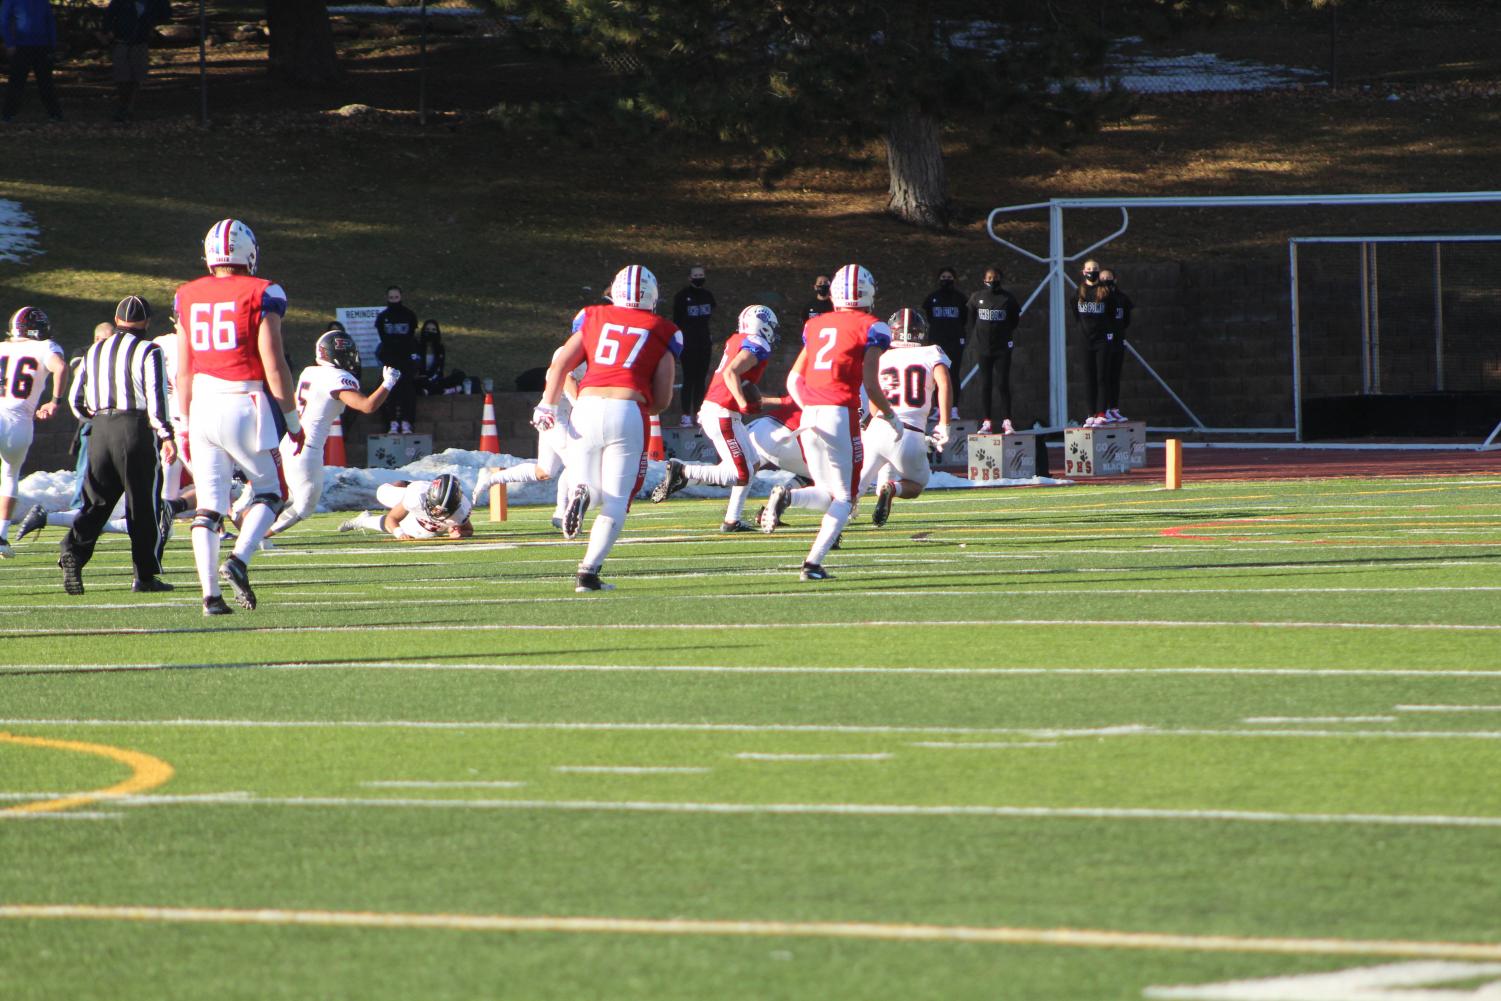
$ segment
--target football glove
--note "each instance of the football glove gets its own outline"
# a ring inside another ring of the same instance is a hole
[[[899,439],[902,435],[904,430],[904,426],[899,416],[894,411],[886,413],[880,414],[880,419],[885,421],[892,429]]]
[[[300,454],[305,444],[305,434],[301,426],[300,419],[295,409],[283,414],[287,429],[287,437],[294,444],[293,456]]]
[[[934,445],[940,450],[944,449],[950,441],[950,431],[949,426],[945,423],[939,423],[933,430],[930,436]]]
[[[382,379],[381,388],[385,388],[388,392],[392,391],[401,379],[401,374],[400,370],[389,366],[382,367]]]
[[[531,421],[532,426],[539,432],[547,431],[557,424],[557,408],[553,405],[539,404],[534,408]]]

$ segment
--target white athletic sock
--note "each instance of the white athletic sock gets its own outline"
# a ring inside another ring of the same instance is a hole
[[[537,482],[540,478],[538,474],[538,466],[534,463],[524,463],[502,470],[492,472],[492,482],[519,483]]]
[[[217,576],[218,558],[220,547],[220,537],[218,533],[201,526],[193,526],[191,533],[191,538],[198,574],[204,597],[217,596],[221,594]]]
[[[596,516],[591,528],[586,554],[581,565],[598,568],[602,566],[623,528],[623,518],[616,518],[602,512]]]
[[[232,554],[248,567],[252,557],[258,550],[259,546],[275,520],[277,514],[269,504],[257,503],[251,506],[245,514],[241,526],[241,530]]]
[[[11,524],[11,519],[0,520],[0,539],[6,538],[8,530]]]
[[[831,550],[834,543],[848,522],[854,506],[848,501],[836,500],[831,502],[822,522],[820,530],[807,556],[807,562],[820,565]]]
[[[735,484],[738,478],[738,472],[732,465],[699,463],[701,464],[685,464],[683,470],[686,477],[690,482],[719,486],[731,486]]]
[[[124,518],[120,518],[107,521],[103,530],[107,532],[118,534],[128,534],[128,521]]]
[[[573,488],[573,479],[566,465],[564,466],[555,480],[557,487],[553,517],[560,520],[565,516],[567,504]]]
[[[75,509],[59,512],[55,512],[47,514],[47,525],[50,527],[71,527],[81,511]]]
[[[750,486],[749,484],[742,486],[732,486],[725,516],[725,523],[731,523],[738,522],[742,517],[745,504],[750,491]]]
[[[828,511],[833,500],[832,494],[817,486],[804,487],[790,491],[790,502],[791,506],[823,512]]]
[[[350,520],[358,528],[381,532],[385,531],[383,523],[384,512],[365,512]]]

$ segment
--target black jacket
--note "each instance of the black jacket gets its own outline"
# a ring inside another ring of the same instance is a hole
[[[114,41],[131,45],[149,43],[155,28],[171,19],[171,9],[169,0],[142,0],[145,9],[138,13],[136,0],[111,0],[103,19],[104,26]]]
[[[834,307],[831,298],[826,298],[820,299],[816,297],[807,306],[804,311],[804,317],[805,321],[814,317],[828,313],[833,311]]]
[[[374,323],[377,332],[382,342],[394,335],[412,337],[415,344],[415,336],[418,331],[418,319],[415,313],[403,303],[397,303],[389,306],[376,316]]]
[[[1075,295],[1073,302],[1076,320],[1081,331],[1090,341],[1104,341],[1109,335],[1122,332],[1129,323],[1131,303],[1121,292],[1102,286],[1080,286],[1079,294]]]
[[[674,298],[673,313],[673,320],[682,332],[685,339],[708,341],[711,337],[709,327],[711,318],[717,304],[714,295],[708,289],[689,285],[680,290]]]
[[[929,322],[931,340],[941,344],[961,343],[968,335],[969,313],[969,297],[957,288],[938,288],[928,296],[923,305],[923,311]]]
[[[1013,343],[1013,334],[1019,322],[1020,306],[1015,297],[1007,290],[993,291],[987,287],[973,294],[968,301],[970,338],[978,341],[977,349],[981,354],[994,353],[1010,349]]]

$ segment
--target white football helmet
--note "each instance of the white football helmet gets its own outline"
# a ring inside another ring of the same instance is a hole
[[[840,268],[834,275],[831,288],[831,298],[835,308],[851,308],[868,309],[873,307],[877,288],[875,281],[869,271],[862,266],[855,264],[849,264]]]
[[[258,245],[252,230],[244,223],[235,219],[224,219],[214,225],[204,239],[204,258],[209,269],[219,266],[243,266],[253,275],[257,269]]]
[[[638,265],[631,265],[620,270],[613,280],[610,292],[610,297],[614,305],[636,308],[651,311],[655,309],[658,299],[658,285],[655,276],[645,267]]]
[[[763,338],[773,349],[777,346],[779,339],[778,329],[779,322],[775,314],[769,307],[762,305],[752,305],[744,308],[739,315],[737,322],[737,332],[744,334],[756,334]]]

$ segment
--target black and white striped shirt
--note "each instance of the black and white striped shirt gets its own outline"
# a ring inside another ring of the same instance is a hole
[[[70,398],[70,406],[80,420],[89,420],[101,412],[144,411],[159,439],[166,440],[172,433],[166,400],[166,379],[163,351],[152,341],[137,337],[131,331],[123,329],[110,337],[91,346],[84,355]]]

